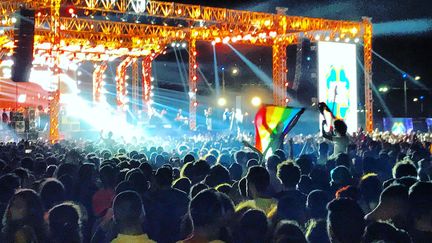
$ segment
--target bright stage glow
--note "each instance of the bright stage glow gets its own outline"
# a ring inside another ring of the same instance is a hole
[[[74,94],[66,94],[62,96],[61,102],[65,112],[65,116],[69,116],[78,119],[82,120],[97,130],[111,131],[115,128],[114,132],[120,134],[129,142],[133,136],[134,137],[145,135],[145,131],[138,127],[135,127],[126,122],[126,111],[116,110],[111,107],[106,101],[103,95],[100,103],[94,104],[91,101],[89,102]]]
[[[3,67],[2,70],[2,76],[7,79],[10,79],[12,76],[12,71],[10,67]]]
[[[251,100],[251,104],[256,107],[260,106],[262,102],[261,98],[257,96],[253,97]]]
[[[225,98],[221,97],[222,98],[219,98],[217,102],[219,106],[223,107],[224,106],[225,106],[227,102]]]
[[[20,103],[25,103],[26,101],[26,97],[27,99],[26,94],[20,94],[18,97],[17,102]]]
[[[351,133],[356,131],[358,126],[357,111],[357,81],[356,58],[356,45],[352,44],[329,42],[318,42],[318,58],[319,80],[318,90],[320,102],[325,102],[333,112],[335,116],[344,120],[348,127],[348,132]]]
[[[68,70],[75,71],[78,69],[78,65],[76,63],[72,62],[71,62],[68,67],[70,69]]]

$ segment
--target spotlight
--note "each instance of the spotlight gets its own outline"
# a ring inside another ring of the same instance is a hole
[[[231,37],[225,37],[222,42],[225,44],[227,44],[229,42],[230,38]]]
[[[407,78],[409,76],[405,73],[403,73],[402,77],[405,78]]]
[[[354,41],[356,43],[360,42],[359,41],[359,38],[355,38]]]
[[[380,87],[378,90],[379,92],[384,93],[388,92],[389,90],[390,89],[386,86],[382,86],[384,87]]]
[[[417,102],[418,100],[418,98],[415,98],[414,97],[413,102]]]
[[[329,35],[328,37],[327,35],[325,38],[325,41],[329,41],[330,39]]]
[[[68,6],[67,12],[72,16],[76,15],[75,14],[75,10],[74,7],[70,6],[69,8]]]
[[[421,79],[421,77],[419,76],[415,76],[414,80],[417,81]]]
[[[320,35],[316,34],[318,35],[315,35],[315,40],[318,41],[320,40]]]
[[[345,42],[349,42],[350,40],[350,38],[347,38],[346,37]]]
[[[217,44],[215,43],[217,42],[213,41],[210,43],[214,46]]]
[[[81,73],[83,72],[79,71],[77,73],[78,76],[81,76],[83,74]]]
[[[182,45],[182,48],[186,48],[187,44],[186,43],[182,43],[181,47]]]
[[[234,76],[238,74],[239,73],[239,69],[236,67],[235,66],[232,70],[232,75],[234,75]]]
[[[217,102],[219,106],[223,107],[224,106],[225,106],[227,102],[225,98],[221,97],[222,98],[219,98]]]
[[[174,41],[172,44],[171,42],[171,47],[173,47],[173,49],[176,45],[176,43]]]
[[[25,103],[26,101],[26,97],[27,99],[26,94],[20,94],[18,97],[17,102],[20,103]]]
[[[176,46],[177,48],[181,46],[180,43],[177,43]]]
[[[260,97],[256,96],[251,99],[251,104],[255,107],[257,107],[261,105],[261,101],[262,102]]]
[[[337,41],[340,41],[340,37],[336,37],[335,40],[335,41],[339,42]]]

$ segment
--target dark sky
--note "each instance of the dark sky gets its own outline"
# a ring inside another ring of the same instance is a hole
[[[254,0],[250,1],[234,0],[189,0],[179,1],[174,2],[247,10],[274,13],[277,6],[287,7],[289,15],[316,17],[360,21],[362,16],[370,16],[374,25],[373,49],[382,56],[402,70],[413,76],[421,76],[421,82],[431,89],[432,87],[432,4],[432,0],[349,0],[343,1],[321,0],[278,0],[268,1]],[[373,63],[373,81],[377,86],[388,85],[396,90],[403,88],[402,74],[374,55]],[[408,84],[408,88],[414,89],[419,88],[414,84]],[[432,99],[428,99],[428,103],[432,104]]]
[[[432,69],[428,68],[432,57],[432,0],[347,0],[343,1],[323,0],[273,0],[268,1],[256,0],[183,0],[178,0],[174,2],[247,10],[274,13],[277,6],[288,8],[288,15],[319,17],[334,19],[354,20],[359,21],[363,15],[371,17],[375,27],[374,46],[374,50],[406,72],[412,75],[418,75],[422,77],[424,82],[432,86]],[[383,79],[380,73],[377,73],[379,79]],[[392,75],[391,73],[384,70],[386,75]]]

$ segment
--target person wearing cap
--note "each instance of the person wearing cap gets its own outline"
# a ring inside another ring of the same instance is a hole
[[[390,185],[389,187],[385,188],[382,192],[380,196],[378,205],[368,214],[364,217],[368,221],[391,221],[395,226],[399,228],[406,229],[408,225],[407,224],[409,208],[408,197],[408,190],[405,186],[401,185]]]
[[[413,242],[416,243],[431,242],[432,240],[432,182],[425,182],[421,181],[416,183],[410,187],[408,195],[408,199],[410,206],[410,227],[408,231],[413,239]]]

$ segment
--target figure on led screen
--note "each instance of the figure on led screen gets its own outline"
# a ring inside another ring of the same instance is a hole
[[[336,117],[336,118],[345,120],[350,104],[349,89],[350,91],[350,82],[347,77],[345,71],[343,67],[339,68],[335,67],[336,66],[331,66],[330,70],[326,78],[327,93],[326,96],[326,103]]]

